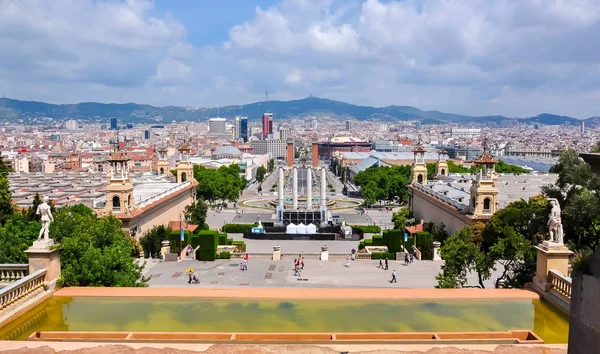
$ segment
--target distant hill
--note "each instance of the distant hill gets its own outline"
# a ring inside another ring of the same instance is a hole
[[[362,120],[412,121],[417,120],[425,124],[437,124],[449,122],[460,123],[484,123],[502,125],[511,125],[516,123],[556,125],[577,125],[582,121],[571,117],[543,113],[535,117],[523,118],[510,118],[503,116],[491,116],[475,117],[435,111],[425,111],[409,106],[393,106],[382,107],[360,106],[338,101],[310,96],[303,99],[287,101],[272,101],[220,107],[217,113],[216,107],[195,109],[175,106],[161,107],[131,103],[121,104],[108,104],[89,102],[56,105],[42,102],[24,101],[0,97],[0,120],[22,119],[26,121],[34,121],[44,118],[52,118],[57,120],[76,119],[87,121],[105,121],[112,117],[119,118],[121,123],[128,123],[162,121],[201,121],[218,116],[228,118],[238,116],[248,116],[251,120],[258,119],[265,112],[272,112],[278,119],[311,115],[325,115],[340,119],[351,118]],[[600,125],[600,118],[596,117],[586,120],[586,125],[592,127]]]

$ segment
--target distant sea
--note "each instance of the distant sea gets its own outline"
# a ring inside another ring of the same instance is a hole
[[[539,172],[548,172],[550,168],[554,165],[554,163],[548,162],[541,162],[537,161],[516,159],[505,157],[504,156],[499,158],[508,164],[512,164],[520,166],[527,166]]]

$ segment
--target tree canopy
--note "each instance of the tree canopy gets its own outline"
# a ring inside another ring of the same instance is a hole
[[[546,196],[558,200],[562,210],[562,220],[565,242],[571,250],[583,250],[588,249],[592,251],[598,250],[600,238],[600,178],[591,171],[591,166],[581,159],[575,149],[567,149],[561,153],[557,164],[551,168],[551,172],[558,174],[557,182],[553,185],[544,187],[543,191]]]
[[[453,287],[466,284],[466,272],[472,271],[477,273],[479,286],[484,287],[484,281],[490,278],[492,271],[501,266],[502,275],[497,279],[496,287],[502,283],[515,287],[520,287],[531,280],[535,272],[535,251],[534,247],[542,241],[547,230],[546,223],[548,212],[548,203],[543,196],[531,197],[528,201],[522,200],[512,203],[495,213],[485,225],[478,223],[472,227],[465,227],[447,239],[441,249],[441,254],[446,263],[437,279],[439,287]]]
[[[260,166],[257,168],[256,175],[256,179],[258,182],[262,182],[264,179],[265,175],[267,172],[266,168],[262,167],[264,166]]]
[[[233,164],[227,167],[223,166],[218,169],[212,169],[201,166],[194,166],[194,175],[195,179],[198,183],[197,190],[197,197],[206,200],[209,204],[214,205],[218,200],[225,201],[236,202],[239,198],[243,190],[247,184],[245,178],[240,176],[240,169],[238,164]]]
[[[195,225],[199,225],[201,228],[205,223],[207,214],[208,206],[203,199],[197,199],[194,203],[187,206],[184,211],[185,218],[187,222]]]
[[[409,180],[411,168],[410,166],[395,166],[389,167],[372,167],[358,173],[354,177],[354,183],[361,188],[361,193],[366,205],[372,205],[384,200],[389,201],[405,201],[407,198],[407,184]]]

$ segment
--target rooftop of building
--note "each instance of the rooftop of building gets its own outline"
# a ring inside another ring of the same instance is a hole
[[[522,199],[526,200],[542,193],[542,187],[548,185],[555,183],[558,177],[558,174],[528,174],[524,175],[502,174],[497,174],[496,186],[498,190],[498,207],[502,209],[512,202]],[[475,175],[452,174],[437,180],[430,181],[425,185],[417,187],[427,192],[441,200],[448,202],[459,209],[464,210],[468,209],[470,198],[470,189]]]

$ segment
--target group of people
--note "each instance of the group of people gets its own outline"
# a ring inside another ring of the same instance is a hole
[[[410,263],[413,263],[414,257],[412,253],[405,253],[404,266],[406,266]]]
[[[386,257],[383,263],[382,259],[379,259],[379,263],[378,268],[385,269],[383,270],[388,270],[388,260]]]
[[[198,278],[196,276],[194,272],[188,272],[188,284],[195,283],[195,284],[199,284],[200,282]]]
[[[304,257],[300,255],[299,254],[298,258],[294,259],[294,276],[301,276],[300,270],[303,270],[304,266]]]

